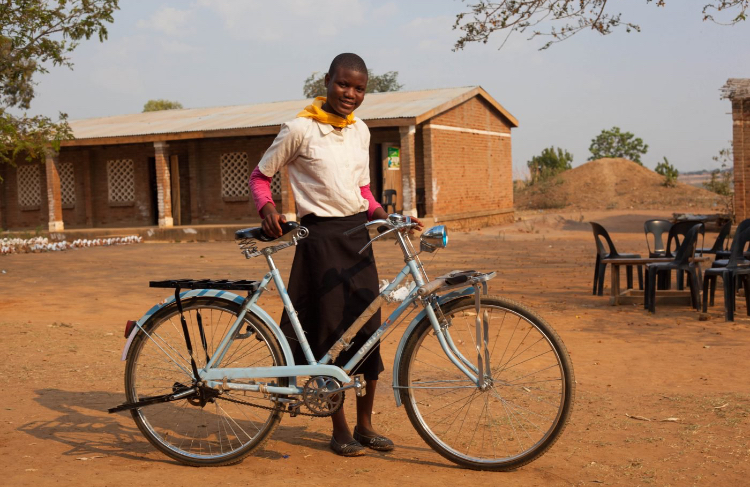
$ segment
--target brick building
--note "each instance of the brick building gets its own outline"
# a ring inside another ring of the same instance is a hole
[[[82,120],[70,122],[76,139],[64,142],[58,154],[49,154],[43,164],[18,160],[16,166],[0,165],[0,229],[47,228],[51,231],[76,228],[225,224],[258,221],[246,181],[277,133],[282,123],[293,118],[310,100],[251,105],[162,111]],[[426,218],[426,223],[444,223],[451,226],[482,225],[507,221],[513,217],[511,129],[518,126],[516,119],[479,86],[447,89],[369,94],[356,114],[366,122],[371,131],[370,162],[373,195],[391,196],[397,211]],[[273,180],[272,189],[279,208],[293,218],[294,202],[284,170]]]
[[[722,89],[724,97],[730,99],[732,106],[733,132],[733,140],[732,145],[734,157],[733,169],[734,181],[734,211],[735,222],[739,222],[750,217],[750,79],[729,79]]]

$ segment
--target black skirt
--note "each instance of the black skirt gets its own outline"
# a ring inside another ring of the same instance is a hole
[[[319,217],[312,214],[302,217],[300,224],[309,229],[310,235],[298,243],[288,283],[288,294],[294,306],[316,360],[320,360],[335,342],[379,294],[377,269],[371,247],[361,255],[357,252],[369,242],[369,233],[364,229],[350,236],[343,235],[345,231],[367,222],[367,216],[365,212],[346,217]],[[334,364],[344,366],[354,354],[381,325],[379,310],[368,321],[356,336],[349,350],[342,352]],[[384,370],[378,343],[371,351],[368,357],[353,370],[352,374],[363,374],[366,380],[377,380],[379,373]],[[297,364],[308,364],[304,356],[285,310],[281,320],[281,327],[287,337]]]

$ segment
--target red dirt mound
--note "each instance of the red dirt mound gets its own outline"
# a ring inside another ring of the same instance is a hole
[[[592,161],[562,173],[546,182],[528,186],[515,193],[515,206],[519,209],[550,208],[568,208],[598,210],[611,209],[714,208],[719,212],[723,210],[726,203],[723,197],[707,190],[678,182],[674,187],[664,187],[664,177],[647,168],[629,160],[604,158]]]

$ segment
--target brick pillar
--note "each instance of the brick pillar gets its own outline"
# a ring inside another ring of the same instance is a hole
[[[94,212],[93,214],[94,207],[93,202],[92,183],[91,154],[89,150],[82,151],[82,174],[84,190],[83,198],[84,203],[86,227],[94,227]]]
[[[281,195],[281,212],[286,217],[287,221],[296,221],[296,205],[288,175],[288,171],[286,167],[283,167],[280,171]]]
[[[8,164],[0,164],[0,231],[7,229],[6,214],[7,212],[5,203],[7,191],[5,186],[6,174],[5,168]]]
[[[733,130],[734,178],[734,200],[735,221],[739,222],[750,217],[750,188],[747,180],[750,175],[750,98],[733,98],[732,103]]]
[[[416,164],[415,137],[416,129],[414,125],[406,127],[400,127],[400,161],[402,180],[402,198],[403,214],[417,217],[416,202],[416,183],[415,174]]]
[[[59,173],[59,154],[53,150],[48,150],[45,157],[46,180],[48,207],[49,214],[48,217],[48,227],[50,232],[58,232],[64,230],[64,226],[62,214],[61,191],[61,187]]]
[[[197,144],[192,140],[188,145],[189,186],[190,190],[191,218],[191,223],[195,224],[200,222],[203,215],[201,209],[202,205],[200,204],[201,192],[199,187],[200,173],[200,167],[198,157]]]
[[[171,203],[171,183],[169,167],[169,163],[168,144],[161,142],[154,142],[157,191],[158,215],[158,227],[173,227],[173,223]]]
[[[434,205],[436,197],[435,192],[435,186],[433,170],[433,134],[430,124],[425,124],[422,131],[423,135],[424,180],[425,190],[425,216],[433,217],[433,221],[437,221],[434,214]]]

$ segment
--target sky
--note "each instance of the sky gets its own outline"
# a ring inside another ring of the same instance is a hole
[[[487,44],[472,44],[460,52],[451,51],[460,33],[452,29],[456,15],[468,7],[460,0],[415,0],[396,2],[369,0],[185,0],[181,1],[122,0],[106,41],[85,40],[71,56],[75,69],[56,67],[38,78],[37,94],[30,113],[52,116],[64,111],[72,120],[140,112],[146,100],[161,98],[180,101],[185,108],[235,105],[301,99],[304,81],[312,72],[325,72],[334,56],[342,52],[356,52],[376,74],[396,70],[404,91],[479,85],[520,121],[512,133],[514,178],[525,177],[527,161],[547,147],[561,147],[574,155],[573,167],[585,163],[590,156],[589,144],[601,131],[616,126],[643,139],[649,149],[641,161],[652,170],[665,156],[680,172],[720,168],[712,158],[732,142],[731,102],[720,98],[720,89],[728,78],[750,78],[750,20],[731,27],[702,21],[701,9],[706,0],[668,0],[663,8],[643,0],[609,1],[608,9],[641,26],[641,33],[618,31],[605,37],[587,30],[540,52],[543,42],[516,32],[499,50],[504,35],[500,33]]]

